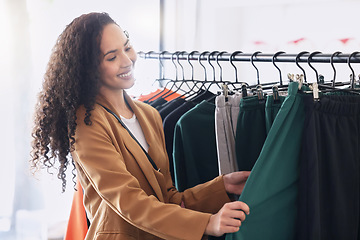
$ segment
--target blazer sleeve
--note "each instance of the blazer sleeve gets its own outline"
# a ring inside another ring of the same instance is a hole
[[[172,204],[168,204],[161,202],[153,195],[148,195],[142,190],[138,181],[127,169],[122,154],[118,152],[112,142],[110,135],[110,127],[100,112],[95,109],[92,112],[92,123],[89,127],[79,120],[75,136],[75,149],[72,153],[74,160],[102,200],[106,202],[116,213],[129,223],[142,230],[148,232],[161,238],[172,240],[183,239],[201,239],[211,215],[209,214],[182,208],[178,205]],[[195,200],[195,198],[188,196],[189,199]]]
[[[186,208],[198,211],[210,213],[214,214],[218,212],[225,203],[230,202],[230,200],[226,192],[223,180],[223,176],[220,176],[212,180],[185,190],[183,192],[179,192],[174,186],[169,169],[169,164],[167,158],[167,170],[165,174],[169,199],[170,202],[175,203],[179,205],[182,201]],[[156,122],[158,123],[157,128],[161,137],[163,147],[163,151],[166,152],[166,146],[164,133],[162,125],[162,120],[160,115],[156,114],[158,118]],[[167,154],[164,155],[168,156]]]

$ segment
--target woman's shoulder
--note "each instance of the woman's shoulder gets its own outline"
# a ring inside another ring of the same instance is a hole
[[[159,114],[158,110],[156,109],[152,106],[148,104],[137,100],[133,100],[134,104],[140,109],[146,113]]]

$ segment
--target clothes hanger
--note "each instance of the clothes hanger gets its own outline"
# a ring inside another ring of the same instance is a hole
[[[314,70],[316,77],[316,81],[319,85],[320,84],[320,81],[318,72],[314,66],[313,68],[313,65],[311,63],[312,57],[316,55],[317,54],[321,54],[321,52],[317,51],[315,51],[311,53],[308,57],[307,62],[310,68],[312,68]],[[322,85],[323,83],[323,82],[321,83]]]
[[[152,85],[157,81],[159,82],[160,87],[164,88],[158,93],[151,97],[145,101],[143,101],[148,103],[150,102],[156,98],[166,90],[166,86],[164,87],[162,83],[163,81],[168,80],[172,80],[170,79],[166,79],[165,76],[165,69],[164,65],[162,61],[162,56],[166,53],[170,53],[167,51],[163,51],[159,54],[158,58],[160,69],[160,78],[155,80]],[[148,54],[152,52],[151,50]],[[146,57],[146,52],[145,54],[145,59]]]
[[[233,91],[235,91],[240,90],[243,98],[246,97],[247,97],[247,88],[249,87],[248,83],[244,82],[239,82],[238,79],[238,73],[237,68],[233,62],[233,58],[238,54],[244,53],[241,51],[235,51],[230,55],[229,60],[230,64],[233,66],[235,75],[235,83],[231,84],[234,86]],[[240,87],[241,88],[235,88],[236,84],[241,84]]]
[[[203,94],[207,93],[206,92],[204,88],[205,84],[206,81],[207,83],[207,72],[206,67],[202,64],[201,60],[202,56],[203,56],[210,53],[209,51],[205,51],[201,53],[200,53],[198,57],[198,62],[203,69],[204,71],[204,79],[202,80],[194,80],[194,85],[191,89],[192,92],[195,87],[195,85],[198,89],[199,90],[186,97],[186,100],[192,101],[193,99],[194,98],[199,97]],[[197,83],[201,84],[200,85],[200,87],[197,86]]]
[[[332,85],[330,86],[323,84],[318,84],[313,91],[318,91],[317,86],[321,91],[322,92],[328,92],[337,91],[346,92],[354,94],[360,95],[360,92],[356,89],[355,88],[355,82],[354,71],[350,64],[351,62],[351,58],[356,55],[360,53],[360,52],[354,52],[350,54],[347,60],[347,63],[352,73],[350,76],[350,80],[349,85],[350,83],[350,88],[336,88],[336,86],[343,86],[349,83],[335,83],[336,73],[335,66],[334,68],[333,61],[333,57],[338,55],[342,52],[336,52],[334,53],[333,53],[330,59],[331,66],[333,67],[334,72],[334,76],[332,81]],[[313,98],[316,100],[319,100],[319,98],[317,99]]]
[[[252,65],[255,69],[257,74],[257,84],[248,87],[251,89],[255,89],[256,92],[261,92],[262,90],[269,89],[275,84],[279,83],[278,82],[274,82],[262,83],[260,82],[259,71],[255,64],[254,63],[254,56],[255,58],[257,54],[261,53],[259,50],[251,55],[250,61]],[[258,95],[260,94],[258,93],[257,93]],[[261,98],[261,96],[258,97]],[[264,87],[267,86],[269,87]]]
[[[262,52],[259,51],[255,51],[257,52],[254,52],[251,56],[250,60],[252,65],[255,69],[257,74],[257,85],[260,85],[259,71],[258,69],[253,62],[253,58],[258,54]]]
[[[221,51],[223,52],[219,52],[216,57],[216,62],[219,67],[220,70],[219,77],[221,83],[223,80],[223,71],[222,67],[219,62],[219,57],[224,54],[228,52],[224,51]]]
[[[302,72],[304,74],[300,75],[297,75],[297,80],[301,81],[300,82],[299,87],[300,89],[303,83],[302,79],[306,83],[307,83],[306,74],[304,69],[300,66],[299,62],[298,62],[301,56],[305,54],[306,54],[310,53],[306,51],[303,51],[298,54],[297,55],[295,59],[295,62],[298,67]]]
[[[333,87],[335,87],[336,79],[336,70],[333,62],[333,58],[336,56],[337,56],[343,52],[337,51],[333,53],[330,58],[330,63],[333,70],[332,86]]]
[[[252,65],[255,69],[257,74],[257,84],[254,90],[254,91],[258,97],[259,100],[262,101],[264,100],[264,94],[262,86],[260,83],[259,71],[255,64],[254,65],[253,59],[257,54],[262,53],[259,51],[255,51],[257,52],[254,52],[251,56],[250,60]]]
[[[360,53],[360,52],[354,51],[356,52],[351,53],[348,58],[347,60],[347,64],[349,67],[351,71],[350,79],[350,83],[351,89],[355,89],[356,85],[355,78],[355,73],[352,67],[351,66],[350,61],[351,63],[351,59],[354,55],[356,58],[356,55]]]
[[[276,58],[280,55],[286,52],[282,51],[279,51],[275,53],[272,58],[272,63],[277,70],[278,70],[279,74],[279,81],[281,87],[283,85],[282,76],[281,70],[275,63]]]
[[[216,81],[216,75],[214,66],[212,65],[210,59],[212,55],[219,53],[219,51],[214,51],[212,52],[208,55],[207,60],[208,64],[212,67],[213,71],[213,80],[208,82],[210,83],[209,84],[207,88],[206,87],[207,92],[213,84],[216,84],[221,90],[221,84],[220,86],[218,81]]]
[[[278,56],[286,52],[283,51],[279,51],[275,53],[272,58],[272,63],[277,70],[278,70],[279,74],[279,86],[277,85],[273,85],[272,88],[273,98],[275,103],[276,103],[280,101],[279,88],[287,88],[288,86],[283,85],[281,69],[275,64],[275,61]]]
[[[194,91],[195,86],[196,87],[200,90],[198,86],[197,85],[198,82],[199,84],[199,80],[195,80],[194,77],[194,68],[190,60],[190,57],[194,55],[196,53],[200,53],[198,51],[194,51],[190,52],[187,56],[187,61],[190,66],[191,70],[191,79],[188,81],[194,85],[190,88],[189,89],[185,94],[197,93],[197,91]]]
[[[180,90],[184,92],[187,92],[181,88],[184,85],[182,84],[186,84],[189,90],[190,88],[190,87],[185,79],[184,69],[180,62],[179,61],[179,55],[183,55],[186,54],[186,51],[181,51],[176,54],[176,60],[181,69],[182,76],[182,80],[177,79],[180,83],[180,84],[176,89],[172,90],[172,92],[167,93],[162,96],[162,98],[166,98],[174,94]],[[177,68],[176,69],[177,71]]]
[[[176,51],[176,52],[172,54],[171,59],[173,64],[175,68],[176,73],[175,76],[175,80],[173,79],[169,79],[169,80],[165,85],[164,89],[150,98],[149,98],[147,102],[152,102],[150,101],[157,99],[155,98],[161,97],[172,91],[172,89],[175,85],[178,80],[178,75],[177,71],[178,71],[177,67],[174,61],[174,55],[178,54],[179,52],[180,51]],[[169,88],[168,89],[168,84],[171,84],[172,82],[172,86]],[[158,55],[160,59],[160,55],[168,51],[165,51]]]

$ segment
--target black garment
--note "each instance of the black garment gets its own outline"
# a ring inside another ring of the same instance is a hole
[[[167,102],[166,100],[161,97],[158,98],[153,101],[149,103],[150,105],[156,108],[159,106],[161,107],[163,104]],[[156,109],[159,110],[161,109]]]
[[[159,112],[163,120],[165,119],[165,117],[173,111],[184,103],[185,103],[185,100],[181,98],[177,98],[165,104]]]
[[[253,96],[249,97],[241,98],[239,115],[237,123],[236,134],[235,146],[236,152],[236,156],[238,167],[240,171],[250,171],[254,165],[260,153],[266,138],[267,132],[266,133],[265,112],[265,100],[259,100],[257,96]]]
[[[165,137],[166,148],[169,160],[169,165],[171,176],[174,183],[175,181],[174,173],[173,156],[172,157],[173,150],[173,144],[174,132],[175,126],[180,117],[195,106],[196,104],[192,102],[186,102],[181,105],[181,106],[177,108],[169,114],[167,115],[163,121],[163,125]]]
[[[329,96],[321,96],[320,102],[314,102],[313,97],[308,95],[305,99],[306,114],[300,163],[299,194],[298,229],[298,239],[313,240],[343,239],[350,240],[359,239],[359,197],[360,189],[359,178],[360,144],[360,96]]]

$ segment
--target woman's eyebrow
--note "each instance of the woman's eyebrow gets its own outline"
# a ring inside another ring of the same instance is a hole
[[[109,54],[113,53],[117,51],[117,49],[115,49],[113,50],[108,51],[105,55],[104,53],[104,57]],[[129,42],[129,39],[128,38],[124,44],[125,47]]]
[[[108,51],[105,55],[104,53],[104,57],[109,54],[113,53],[117,51],[117,49],[113,50]]]

